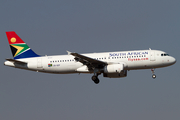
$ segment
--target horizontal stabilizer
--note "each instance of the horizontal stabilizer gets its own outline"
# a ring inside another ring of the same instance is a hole
[[[27,64],[27,62],[23,62],[18,60],[10,59],[6,59],[7,61],[14,62],[22,64]]]

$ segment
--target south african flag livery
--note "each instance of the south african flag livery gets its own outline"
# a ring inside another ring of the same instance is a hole
[[[48,67],[52,67],[52,64],[48,64]]]
[[[33,51],[32,51],[26,43],[13,31],[9,32],[6,32],[6,33],[9,43],[12,53],[12,54],[15,60],[16,59],[26,58],[33,57],[39,57],[39,55],[38,55]]]

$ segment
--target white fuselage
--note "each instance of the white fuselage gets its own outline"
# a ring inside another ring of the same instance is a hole
[[[122,63],[124,64],[124,70],[146,69],[157,68],[169,66],[175,63],[176,61],[174,57],[168,56],[165,52],[157,50],[139,50],[135,51],[129,51],[109,52],[100,53],[82,54],[82,55],[101,61],[106,62],[108,65]],[[89,71],[86,65],[84,65],[74,59],[75,57],[71,55],[58,55],[54,56],[45,56],[28,58],[22,59],[18,59],[18,61],[26,62],[28,64],[19,64],[14,62],[6,61],[4,64],[8,66],[24,69],[42,72],[51,73],[63,74],[74,73],[92,73],[92,71]]]

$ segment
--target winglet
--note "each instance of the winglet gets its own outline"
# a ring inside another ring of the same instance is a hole
[[[68,55],[71,55],[71,52],[69,51],[67,51]]]

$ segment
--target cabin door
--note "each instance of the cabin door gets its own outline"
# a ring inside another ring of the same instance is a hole
[[[37,60],[37,68],[42,68],[42,60],[43,59],[39,58]]]
[[[150,58],[151,61],[155,61],[155,52],[151,51]]]

